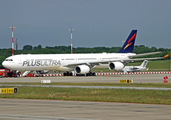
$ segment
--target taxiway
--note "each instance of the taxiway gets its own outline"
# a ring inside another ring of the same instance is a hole
[[[11,78],[0,78],[0,83],[11,82],[41,82],[41,80],[51,80],[51,82],[89,82],[87,83],[91,82],[104,83],[104,82],[111,83],[120,83],[118,82],[122,79],[132,79],[134,83],[163,83],[164,79],[163,78],[164,76],[168,76],[168,82],[170,82],[171,76],[171,74],[140,74],[136,75],[132,74],[130,75],[119,75],[97,76],[91,76],[93,77],[87,76],[69,76],[63,77],[65,76],[57,77],[27,77]]]
[[[169,105],[165,105],[143,104],[122,103],[100,102],[96,102],[74,101],[70,101],[48,100],[42,100],[14,99],[0,99],[0,107],[1,105],[0,114],[0,119],[6,119],[10,120],[17,119],[27,119],[46,120],[44,119],[53,120],[115,120],[113,119],[122,120],[154,120],[170,120],[171,116],[170,112],[171,110],[171,106]]]

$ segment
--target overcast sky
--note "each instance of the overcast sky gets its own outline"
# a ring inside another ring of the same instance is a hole
[[[73,32],[73,47],[121,47],[123,43],[121,42],[126,39],[132,29],[137,29],[138,31],[136,40],[135,45],[144,45],[149,47],[166,48],[171,48],[171,0],[0,0],[0,49],[5,48],[11,48],[12,37],[11,32],[10,26],[15,26],[14,33],[14,40],[18,37],[19,45],[19,49],[22,49],[24,45],[30,45],[35,46],[42,45],[42,47],[51,46],[51,47],[58,46],[70,46],[71,40],[71,35],[69,29],[71,28],[75,29]]]

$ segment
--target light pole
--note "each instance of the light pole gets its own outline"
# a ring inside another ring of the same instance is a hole
[[[13,27],[13,26],[9,28],[12,28],[12,55],[14,55],[14,42],[13,33],[13,29],[17,27]]]
[[[68,29],[71,30],[71,55],[73,53],[72,42],[72,30],[75,30],[71,28],[72,29]]]

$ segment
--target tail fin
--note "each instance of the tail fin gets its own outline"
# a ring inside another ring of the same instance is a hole
[[[122,47],[118,53],[132,53],[133,52],[134,44],[137,32],[137,30],[132,30],[130,34]]]
[[[144,60],[142,64],[139,66],[145,67],[146,67],[146,66],[148,62],[147,60]]]

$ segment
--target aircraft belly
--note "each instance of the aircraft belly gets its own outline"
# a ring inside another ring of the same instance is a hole
[[[64,71],[74,71],[74,68],[70,67],[60,67],[57,69],[55,70]]]

